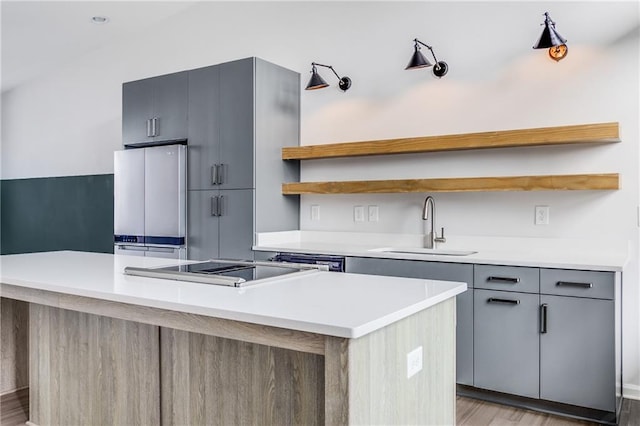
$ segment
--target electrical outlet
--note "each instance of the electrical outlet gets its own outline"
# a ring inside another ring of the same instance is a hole
[[[423,364],[423,350],[422,345],[407,354],[407,379],[413,376],[422,370]]]
[[[314,221],[319,221],[320,219],[320,206],[318,205],[311,205],[311,220]]]
[[[548,225],[549,223],[549,206],[535,206],[535,219],[534,221],[535,225]]]
[[[368,208],[368,221],[373,222],[377,222],[379,219],[379,210],[377,205],[369,205]]]
[[[354,221],[357,222],[362,222],[365,220],[364,211],[364,207],[362,206],[354,206]]]

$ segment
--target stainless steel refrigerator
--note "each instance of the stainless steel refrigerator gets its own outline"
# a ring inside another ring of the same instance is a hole
[[[127,149],[114,152],[114,254],[122,254],[186,259],[186,145],[168,145],[142,148]]]

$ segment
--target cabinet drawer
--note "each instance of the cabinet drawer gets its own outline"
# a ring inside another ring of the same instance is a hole
[[[582,297],[604,299],[614,299],[615,291],[615,273],[607,272],[549,269],[541,269],[540,274],[540,292],[544,294],[560,295]]]
[[[539,268],[486,265],[474,265],[474,287],[479,288],[495,290],[513,291],[529,293],[539,293]]]

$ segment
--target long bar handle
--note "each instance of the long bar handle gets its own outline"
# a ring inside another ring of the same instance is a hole
[[[159,134],[158,117],[153,117],[152,120],[152,136],[158,136]]]
[[[520,304],[520,300],[516,299],[512,299],[494,298],[488,298],[487,301],[489,303],[496,303],[507,304],[516,305]]]
[[[152,131],[152,120],[151,118],[146,120],[146,133],[147,137],[151,137],[153,136]]]
[[[576,282],[562,281],[557,281],[556,286],[578,287],[583,288],[592,288],[593,284],[592,283],[584,282]]]
[[[520,278],[508,277],[493,276],[489,276],[487,279],[488,282],[492,282],[507,283],[515,284],[520,282]]]
[[[547,320],[548,306],[546,303],[540,305],[540,333],[542,334],[546,334],[547,332]]]

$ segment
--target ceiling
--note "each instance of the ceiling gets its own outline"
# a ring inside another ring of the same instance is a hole
[[[0,4],[1,56],[1,88],[3,92],[60,66],[75,58],[96,50],[105,45],[140,32],[193,6],[197,2],[183,1],[30,1],[25,0],[15,1],[1,0]],[[91,22],[91,18],[98,15],[111,18],[108,24],[98,25]]]
[[[160,1],[156,0],[126,1],[117,0],[101,1],[0,0],[1,69],[0,76],[2,92],[49,72],[84,55],[97,50],[106,45],[130,38],[196,5],[199,1]],[[596,9],[601,21],[609,24],[593,26],[582,36],[596,40],[608,40],[613,43],[629,36],[638,37],[638,17],[633,15],[611,19],[607,16],[609,12],[606,2],[600,2],[602,7]],[[91,16],[109,16],[110,20],[107,25],[97,25],[91,22]],[[563,25],[563,35],[577,33],[570,27],[571,21],[567,20]],[[577,21],[574,25],[583,25],[585,21]],[[507,48],[507,39],[502,48]]]

